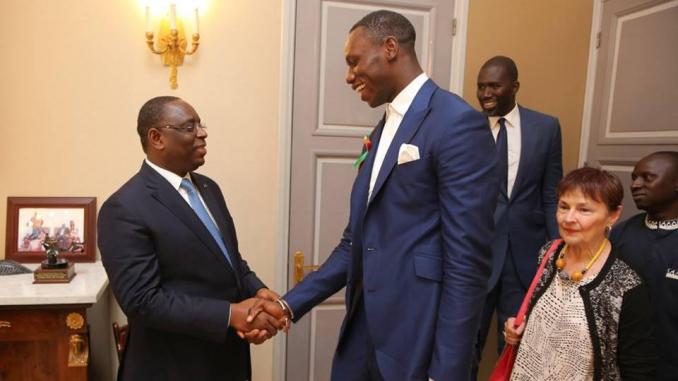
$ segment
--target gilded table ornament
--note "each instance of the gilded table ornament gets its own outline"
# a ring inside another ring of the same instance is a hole
[[[84,324],[84,318],[81,314],[77,313],[71,313],[67,315],[66,320],[66,325],[71,329],[76,330],[82,328]]]

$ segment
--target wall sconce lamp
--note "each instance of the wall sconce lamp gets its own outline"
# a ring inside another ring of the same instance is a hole
[[[178,87],[177,78],[177,66],[182,66],[185,55],[193,55],[198,49],[200,42],[198,11],[197,5],[193,10],[193,19],[194,23],[193,30],[191,47],[187,50],[187,42],[184,32],[184,26],[181,19],[177,19],[176,4],[172,2],[169,6],[169,11],[168,18],[161,18],[159,25],[157,42],[154,38],[153,25],[151,14],[150,6],[146,5],[146,43],[152,53],[160,55],[163,64],[170,67],[170,76],[169,80],[171,89],[175,89]]]

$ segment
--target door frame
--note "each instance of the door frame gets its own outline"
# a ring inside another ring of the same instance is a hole
[[[291,167],[292,120],[294,73],[294,49],[297,0],[283,0],[282,13],[279,96],[278,119],[278,208],[277,251],[274,276],[275,289],[282,293],[287,292],[289,266],[288,261],[290,190]],[[464,72],[466,57],[467,28],[469,0],[456,0],[455,5],[456,31],[453,37],[452,58],[451,62],[449,90],[461,96],[463,94]],[[285,381],[286,369],[286,339],[285,335],[280,335],[274,340],[273,351],[273,381]]]
[[[578,162],[578,167],[582,167],[586,163],[589,144],[593,103],[594,91],[596,76],[596,71],[599,51],[598,40],[602,22],[603,10],[603,3],[607,0],[593,0],[593,8],[590,40],[589,45],[589,52],[587,72],[581,128],[579,157]]]

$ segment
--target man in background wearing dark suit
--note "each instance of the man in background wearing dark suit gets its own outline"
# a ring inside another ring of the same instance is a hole
[[[499,353],[505,344],[501,333],[507,318],[515,315],[534,275],[538,264],[537,258],[540,247],[549,240],[558,237],[558,229],[555,217],[557,201],[556,188],[562,176],[562,154],[560,125],[556,118],[519,106],[515,100],[519,87],[517,67],[511,58],[496,56],[487,61],[480,70],[477,82],[477,96],[483,111],[488,117],[489,125],[496,142],[500,174],[500,190],[494,215],[495,227],[495,236],[492,242],[493,269],[488,288],[488,294],[484,309],[476,347],[476,361],[471,379],[476,380],[477,368],[488,332],[493,313],[497,311]]]
[[[260,314],[251,324],[246,321],[248,309],[257,297],[276,300],[279,296],[268,289],[249,268],[239,253],[234,224],[219,188],[214,181],[193,171],[205,163],[207,130],[192,106],[177,97],[157,97],[148,101],[140,110],[137,129],[147,157],[139,171],[103,204],[98,219],[99,247],[114,295],[128,318],[129,330],[127,345],[118,374],[118,380],[218,380],[243,381],[251,378],[249,343],[238,336],[237,331],[253,333],[243,337],[257,344],[275,334],[282,324],[265,313]]]

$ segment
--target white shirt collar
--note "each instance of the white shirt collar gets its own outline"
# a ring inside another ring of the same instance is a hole
[[[503,117],[506,121],[506,127],[515,127],[519,125],[520,121],[519,109],[517,103],[516,103],[513,108],[510,112],[503,116],[490,116],[489,119],[490,126],[493,128],[498,128],[498,123],[499,119]]]
[[[661,221],[652,219],[646,214],[645,220],[645,224],[647,228],[654,230],[678,230],[678,219],[665,220]]]
[[[422,72],[405,87],[394,99],[387,107],[389,113],[394,111],[400,115],[404,116],[420,89],[428,79],[426,73]]]
[[[156,171],[164,178],[178,191],[181,184],[183,178],[172,172],[157,165],[153,163],[146,157],[145,161],[148,165]],[[187,173],[185,177],[190,180],[190,175]]]

